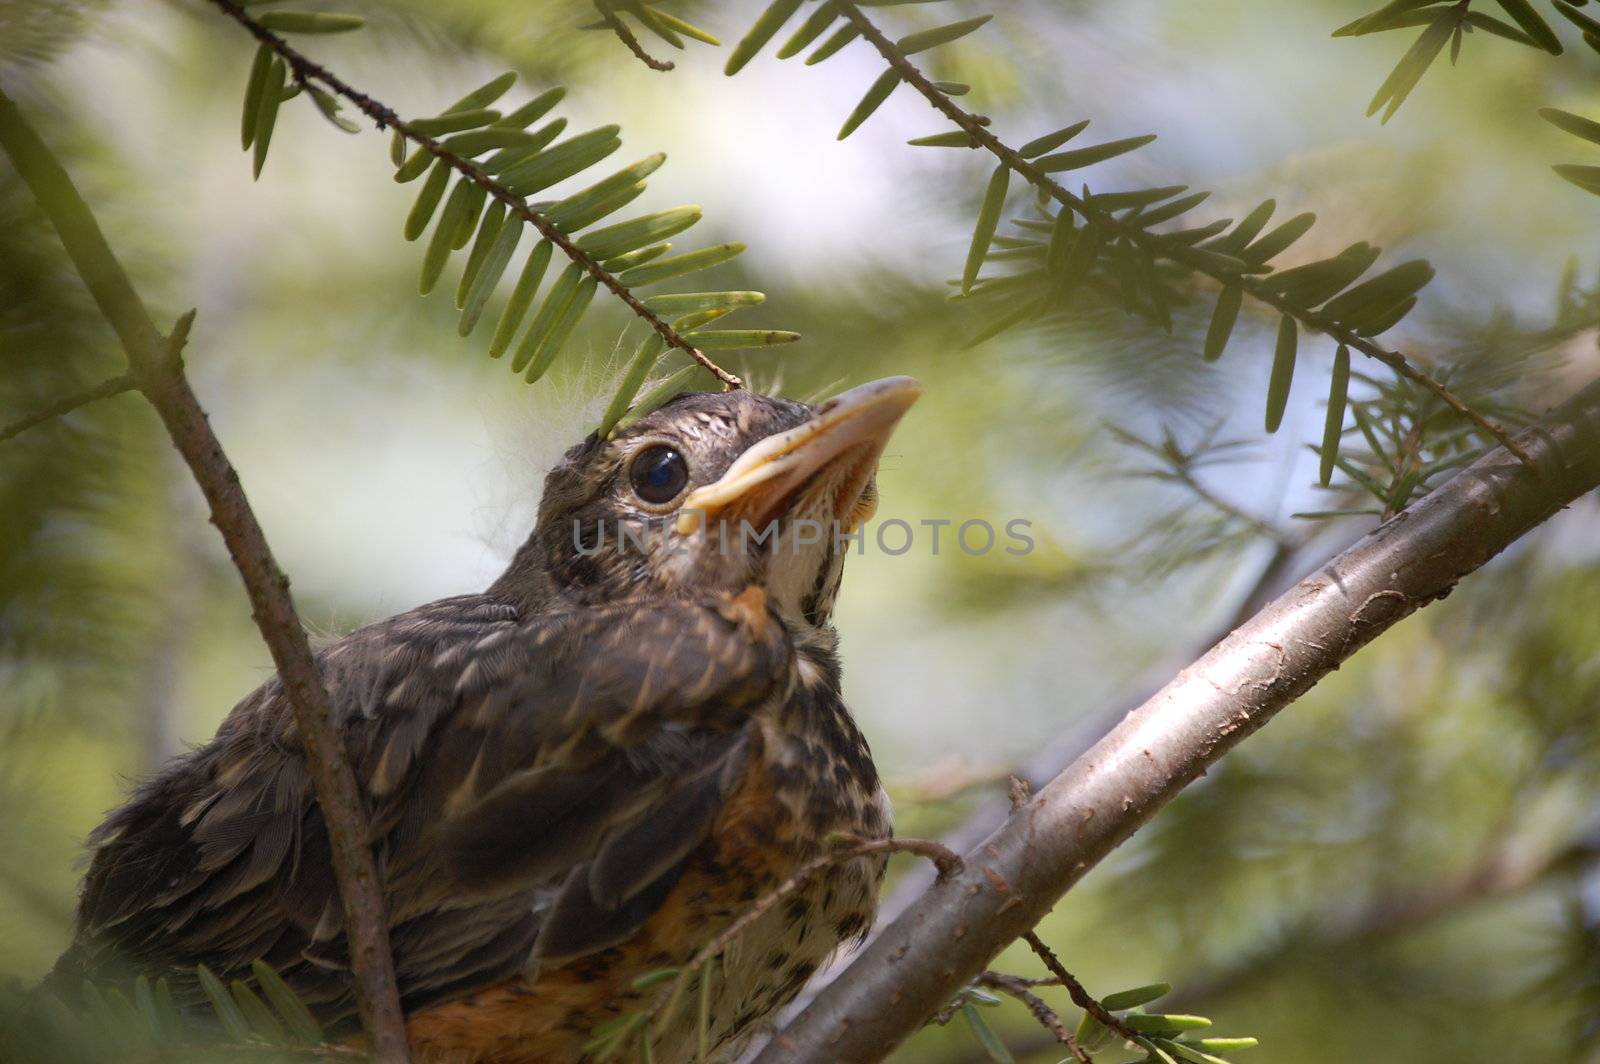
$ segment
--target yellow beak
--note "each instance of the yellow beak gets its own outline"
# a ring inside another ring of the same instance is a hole
[[[689,534],[713,518],[724,517],[735,510],[758,528],[780,515],[813,478],[833,493],[833,516],[850,530],[871,513],[857,512],[884,449],[899,420],[922,393],[922,385],[911,377],[893,376],[862,385],[823,402],[811,419],[796,428],[765,438],[743,453],[716,482],[697,488],[687,496],[676,520],[679,534]]]

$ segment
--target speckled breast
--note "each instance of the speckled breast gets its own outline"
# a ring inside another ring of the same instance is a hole
[[[636,936],[622,944],[413,1015],[408,1025],[418,1064],[566,1064],[587,1059],[584,1047],[603,1023],[650,1008],[661,987],[635,988],[640,976],[684,966],[742,916],[760,907],[760,914],[733,936],[716,962],[710,989],[709,1035],[725,1060],[769,1017],[798,993],[815,970],[842,944],[862,936],[871,925],[884,864],[882,857],[859,858],[824,870],[774,897],[796,871],[822,853],[830,835],[841,831],[874,838],[888,833],[887,810],[869,762],[844,785],[835,768],[857,759],[834,747],[838,740],[862,746],[858,735],[829,735],[831,722],[800,734],[763,721],[758,754],[731,795],[708,840],[690,855],[676,884]],[[697,1008],[683,1007],[670,1021],[652,1026],[653,1059],[664,1064],[682,1064],[695,1058]]]

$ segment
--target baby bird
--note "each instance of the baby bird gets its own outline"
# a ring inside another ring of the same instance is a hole
[[[598,1027],[649,1003],[638,977],[682,965],[840,833],[879,838],[890,833],[888,810],[867,745],[842,700],[832,614],[851,537],[876,506],[875,470],[890,433],[921,391],[910,378],[885,378],[813,407],[743,391],[686,394],[605,439],[591,434],[547,475],[535,530],[488,591],[436,601],[354,632],[319,653],[319,666],[365,800],[388,907],[393,955],[415,1059],[421,1064],[563,1064],[581,1060]],[[327,839],[282,684],[273,678],[238,704],[213,738],[146,781],[95,833],[73,941],[50,981],[73,995],[84,980],[167,975],[181,1001],[199,1002],[194,967],[248,982],[253,960],[272,965],[330,1029],[358,1038],[348,952]],[[840,945],[867,932],[875,910],[882,858],[859,857],[816,876],[737,935],[710,984],[709,1035],[721,1054],[733,1053]],[[678,1008],[675,1021],[650,1028],[655,1061],[680,1064],[696,1054],[695,1008]]]

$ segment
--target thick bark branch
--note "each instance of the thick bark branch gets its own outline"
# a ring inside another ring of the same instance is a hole
[[[930,889],[894,922],[763,1051],[756,1061],[860,1062],[881,1060],[1002,949],[1036,924],[1068,889],[1206,769],[1371,640],[1417,609],[1448,594],[1458,581],[1582,494],[1600,486],[1600,382],[1595,382],[1521,435],[1517,444],[1534,460],[1526,465],[1499,448],[1329,562],[1249,620],[1133,712],[967,856],[965,870]]]
[[[1256,579],[1218,626],[1196,639],[1180,657],[1174,657],[1145,672],[1131,689],[1083,716],[1083,720],[1013,770],[1013,775],[1034,790],[1044,787],[1110,731],[1123,718],[1162,688],[1165,678],[1216,644],[1314,565],[1323,561],[1336,549],[1318,535],[1293,545],[1278,541]],[[1011,801],[1002,793],[981,799],[967,819],[943,835],[940,841],[960,854],[969,851],[1003,823],[1011,812]],[[920,864],[905,871],[879,907],[878,926],[886,925],[912,904],[934,880],[934,869]],[[809,993],[813,995],[821,988],[814,984]],[[1337,541],[1347,546],[1351,539]]]
[[[1347,531],[1338,536],[1321,535],[1315,525],[1292,544],[1278,536],[1272,552],[1248,588],[1244,589],[1221,621],[1180,652],[1144,672],[1128,691],[1084,714],[1081,719],[1010,773],[1032,791],[1044,787],[1163,686],[1165,679],[1216,644],[1304,574],[1359,537]],[[965,820],[942,835],[939,841],[957,853],[967,853],[1004,823],[1015,804],[1005,795],[997,793],[980,799]],[[868,943],[919,899],[936,878],[932,866],[919,862],[905,870],[882,900]],[[785,1012],[785,1020],[802,1012],[854,959],[853,953],[837,957],[815,977]],[[766,1044],[763,1040],[746,1056],[749,1060]]]
[[[390,953],[387,918],[362,799],[333,720],[332,709],[290,595],[288,579],[278,567],[234,470],[185,377],[180,353],[193,312],[181,319],[170,338],[161,334],[65,170],[6,95],[0,91],[0,144],[43,209],[100,309],[119,336],[138,387],[158,413],[207,500],[212,517],[244,582],[255,620],[287,692],[331,843],[334,868],[340,890],[360,1012],[377,1061],[404,1062],[409,1055]]]

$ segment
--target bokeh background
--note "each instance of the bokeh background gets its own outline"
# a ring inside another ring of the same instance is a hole
[[[308,51],[403,113],[429,114],[508,66],[524,75],[519,93],[565,83],[572,127],[621,122],[625,162],[660,149],[670,155],[640,206],[704,205],[699,237],[752,245],[716,282],[770,294],[748,321],[802,331],[803,343],[733,359],[760,387],[806,398],[889,373],[916,374],[928,390],[883,463],[881,518],[1030,520],[1038,548],[1026,557],[926,549],[853,559],[839,612],[850,698],[890,783],[903,833],[939,833],[1003,789],[1006,771],[1182,664],[1258,591],[1273,560],[1303,572],[1373,522],[1294,519],[1329,502],[1312,487],[1329,345],[1307,339],[1286,426],[1273,438],[1259,432],[1272,322],[1246,318],[1222,363],[1204,367],[1189,316],[1171,337],[1106,309],[962,347],[979,323],[948,299],[988,167],[973,153],[905,146],[943,125],[905,88],[845,143],[834,133],[881,66],[862,44],[812,69],[764,55],[730,82],[721,50],[691,44],[668,75],[645,70],[610,35],[578,31],[588,6],[575,0],[348,1],[370,24],[358,34],[305,41]],[[1169,980],[1182,1006],[1263,1041],[1264,1061],[1600,1061],[1600,513],[1589,498],[1372,647],[1229,758],[1060,904],[1042,931],[1093,991]],[[252,45],[202,3],[0,1],[0,79],[62,155],[161,321],[198,307],[187,364],[315,632],[331,636],[429,599],[484,587],[527,532],[544,468],[592,425],[639,330],[602,297],[550,380],[529,388],[456,334],[448,295],[414,296],[418,253],[398,232],[414,188],[394,185],[381,135],[342,136],[302,101],[285,106],[261,181],[237,148],[237,112]],[[1417,313],[1389,338],[1444,364],[1464,350],[1508,366],[1511,397],[1535,411],[1600,372],[1592,329],[1530,359],[1523,336],[1552,322],[1564,262],[1592,282],[1600,203],[1549,174],[1584,147],[1534,118],[1538,105],[1593,113],[1600,59],[1577,43],[1560,59],[1474,34],[1455,68],[1440,62],[1390,124],[1362,118],[1369,97],[1412,37],[1329,38],[1368,5],[1337,0],[1285,4],[954,0],[877,12],[899,31],[992,10],[996,22],[933,60],[1014,143],[1086,116],[1102,139],[1157,131],[1155,145],[1103,168],[1127,186],[1182,182],[1216,191],[1206,216],[1239,215],[1265,195],[1322,219],[1285,265],[1367,239],[1440,268]],[[212,730],[271,667],[199,498],[147,408],[125,395],[0,445],[0,976],[32,981],[66,942],[85,835],[135,778]],[[121,356],[11,169],[0,161],[0,422],[118,370]],[[1187,485],[1140,475],[1153,464],[1117,432],[1241,443]],[[927,1030],[896,1059],[927,1063],[984,1059],[960,1023]],[[686,0],[673,8],[735,41],[757,6]],[[1019,1008],[992,1014],[1023,1060],[1058,1060]]]

